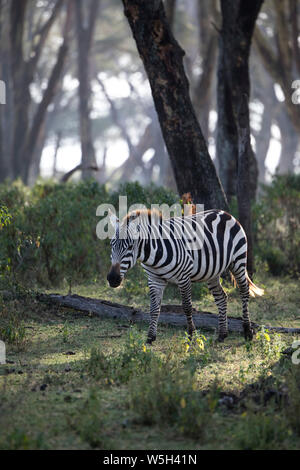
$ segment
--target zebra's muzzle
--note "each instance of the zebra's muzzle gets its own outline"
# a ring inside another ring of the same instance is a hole
[[[120,286],[122,279],[120,273],[120,265],[116,265],[112,266],[107,276],[107,280],[108,280],[110,287],[111,287],[115,288]]]

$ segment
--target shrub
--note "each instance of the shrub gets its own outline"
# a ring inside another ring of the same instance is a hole
[[[275,275],[290,274],[296,277],[300,272],[300,213],[299,209],[300,203],[300,175],[287,174],[274,177],[272,184],[269,186],[264,186],[264,193],[260,200],[253,208],[253,217],[257,251],[261,258],[267,261],[271,273]]]
[[[106,354],[98,348],[93,348],[91,351],[90,357],[87,368],[90,375],[97,379],[104,379],[107,384],[116,383],[126,383],[134,376],[139,376],[146,373],[151,370],[151,368],[160,364],[160,359],[156,356],[154,354],[151,349],[146,347],[142,334],[138,332],[136,328],[132,326],[128,333],[123,347],[117,355],[112,355]]]
[[[90,389],[88,396],[83,406],[79,407],[76,414],[70,418],[72,426],[79,435],[83,441],[88,443],[91,448],[97,448],[106,449],[111,448],[111,444],[108,439],[106,430],[107,420],[103,405],[103,401],[98,390]]]
[[[172,372],[167,368],[162,366],[154,368],[148,373],[138,378],[134,378],[130,384],[129,404],[136,414],[138,420],[146,424],[159,424],[172,425],[176,426],[180,433],[195,438],[203,437],[211,416],[207,400],[197,389],[194,377],[188,370],[183,370],[177,369]]]
[[[275,413],[272,416],[265,413],[249,411],[250,412],[244,412],[236,428],[235,437],[236,443],[236,447],[242,450],[277,450],[278,448],[282,448],[283,441],[285,440],[287,432],[285,423],[279,415]]]
[[[96,235],[96,227],[99,219],[96,215],[96,208],[103,203],[112,203],[118,209],[119,202],[118,198],[119,194],[128,196],[128,208],[131,204],[139,202],[145,204],[148,208],[153,203],[162,203],[173,204],[177,199],[175,194],[164,188],[159,188],[153,185],[144,188],[138,183],[127,183],[122,185],[119,190],[109,194],[104,186],[100,186],[96,181],[91,180],[77,183],[58,184],[51,182],[37,182],[31,190],[17,181],[11,184],[5,183],[0,186],[0,228],[0,272],[10,274],[21,283],[54,286],[66,281],[70,288],[75,283],[92,281],[107,273],[110,262],[110,251],[109,240],[99,240]]]
[[[289,400],[289,404],[287,408],[287,417],[290,424],[296,433],[300,436],[300,365],[293,365],[287,377],[287,383]]]

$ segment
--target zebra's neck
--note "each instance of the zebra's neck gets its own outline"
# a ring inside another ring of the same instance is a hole
[[[153,265],[153,259],[156,255],[161,246],[162,236],[161,230],[162,228],[162,224],[160,224],[150,227],[149,225],[145,225],[141,227],[140,232],[140,237],[138,241],[138,247],[137,245],[138,252],[137,257],[142,263]]]

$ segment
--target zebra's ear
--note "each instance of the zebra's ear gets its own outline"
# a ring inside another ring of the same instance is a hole
[[[119,220],[113,212],[109,209],[108,213],[110,220],[110,221],[113,226],[115,230],[117,229],[119,224]]]

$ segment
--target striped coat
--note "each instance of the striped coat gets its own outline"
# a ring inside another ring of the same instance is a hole
[[[127,271],[139,260],[147,274],[150,293],[150,323],[147,342],[150,343],[156,339],[157,323],[164,289],[168,282],[178,285],[181,294],[183,307],[187,320],[188,333],[192,335],[195,328],[192,317],[191,283],[205,281],[214,297],[219,313],[219,340],[223,341],[227,334],[227,297],[220,283],[220,276],[226,269],[230,270],[235,279],[240,291],[242,303],[244,333],[246,339],[252,339],[253,335],[248,308],[249,295],[262,295],[263,291],[254,285],[249,278],[246,268],[247,258],[247,238],[241,225],[233,216],[221,210],[211,210],[184,217],[176,217],[164,220],[158,212],[138,210],[128,214],[120,224],[114,215],[111,219],[115,226],[115,234],[111,242],[111,253],[112,265],[107,278],[112,287],[119,286]]]

